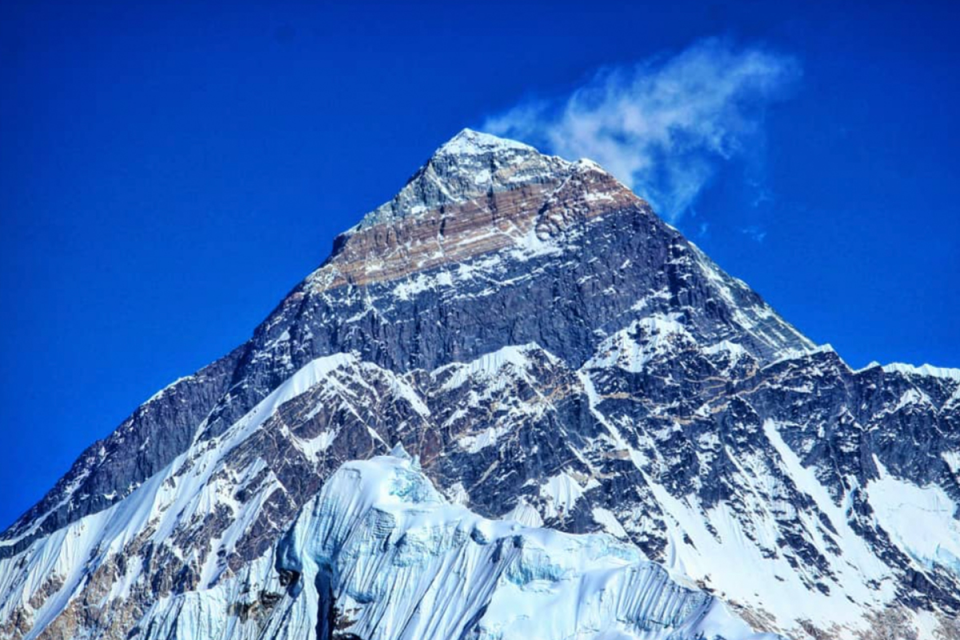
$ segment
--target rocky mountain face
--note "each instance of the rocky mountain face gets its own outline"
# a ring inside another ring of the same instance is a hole
[[[960,371],[900,365],[851,370],[830,347],[815,347],[742,282],[728,275],[597,164],[545,156],[528,146],[465,130],[437,151],[396,196],[337,239],[331,256],[291,292],[239,349],[150,398],[108,438],[87,450],[45,498],[0,536],[0,638],[509,638],[748,637],[731,610],[755,629],[797,638],[854,638],[875,614],[896,604],[925,636],[960,612]],[[556,607],[555,626],[529,627],[542,607]],[[413,456],[358,463],[390,452],[397,444]],[[408,478],[414,493],[397,490],[396,473]]]

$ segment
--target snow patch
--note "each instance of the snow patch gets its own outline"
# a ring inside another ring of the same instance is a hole
[[[940,486],[934,485],[920,487],[886,473],[882,477],[871,482],[867,487],[868,499],[874,510],[878,524],[888,533],[897,546],[920,563],[931,568],[935,565],[945,567],[960,576],[960,521],[956,520],[957,505]]]
[[[883,371],[887,373],[898,373],[909,376],[926,376],[935,377],[960,382],[960,369],[954,368],[950,368],[938,367],[927,364],[917,366],[901,363],[891,363],[882,367]]]
[[[603,526],[606,531],[617,538],[624,539],[629,539],[629,535],[612,512],[603,508],[597,507],[592,510],[592,516],[595,522]]]
[[[588,484],[587,488],[582,487],[572,476],[565,472],[561,472],[550,478],[540,486],[540,497],[546,501],[545,514],[547,518],[562,518],[569,514],[586,491],[593,486],[598,486]]]

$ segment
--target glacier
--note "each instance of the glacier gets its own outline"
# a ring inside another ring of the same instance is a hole
[[[233,579],[206,592],[187,594],[159,603],[143,622],[144,640],[214,638],[221,640],[248,638],[362,638],[366,640],[530,639],[611,640],[773,640],[779,636],[754,632],[719,600],[646,558],[637,548],[605,534],[568,534],[506,520],[488,520],[446,500],[420,469],[418,461],[398,446],[390,455],[346,463],[333,474],[320,493],[308,503],[269,557],[262,559],[241,579]],[[243,601],[249,601],[246,618],[235,615]]]

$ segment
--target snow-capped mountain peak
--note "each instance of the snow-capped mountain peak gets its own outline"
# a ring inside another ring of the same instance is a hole
[[[489,194],[514,190],[525,185],[543,183],[550,185],[559,184],[570,172],[573,164],[557,157],[544,155],[527,145],[469,129],[465,129],[436,150],[393,199],[366,215],[354,231],[388,223],[393,223],[413,217],[420,217],[439,208],[464,203]]]
[[[28,638],[364,638],[460,637],[631,638],[747,637],[742,622],[707,628],[708,610],[677,603],[722,602],[756,630],[803,638],[851,638],[894,605],[908,607],[907,621],[926,632],[960,612],[960,375],[932,368],[873,367],[853,372],[832,349],[817,348],[744,283],[730,276],[600,166],[543,155],[531,147],[465,129],[437,151],[395,196],[338,239],[329,258],[286,296],[245,345],[149,399],[109,437],[89,448],[45,498],[0,536],[0,640]],[[560,606],[548,622],[530,615],[533,602]],[[502,524],[507,517],[554,531]],[[582,541],[602,533],[604,552]],[[356,462],[395,451],[394,460]]]
[[[517,154],[529,154],[538,153],[533,147],[513,140],[500,137],[468,128],[465,128],[436,150],[433,157],[448,156],[474,156],[512,153]]]

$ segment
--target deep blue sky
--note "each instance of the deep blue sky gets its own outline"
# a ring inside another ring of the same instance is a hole
[[[679,226],[725,268],[748,282],[814,341],[831,343],[855,367],[876,360],[960,366],[960,178],[960,72],[960,20],[948,3],[622,2],[420,4],[418,10],[385,4],[192,3],[179,11],[128,2],[55,3],[5,2],[0,9],[0,342],[2,420],[0,459],[0,527],[10,522],[49,488],[87,444],[109,433],[133,408],[174,378],[190,373],[243,341],[286,292],[327,256],[334,235],[394,193],[435,147],[465,126],[475,126],[526,97],[567,93],[604,65],[627,65],[715,35],[795,56],[803,75],[786,99],[767,112],[764,172],[772,200],[752,208],[741,171],[721,172]],[[762,228],[762,243],[742,230]]]

